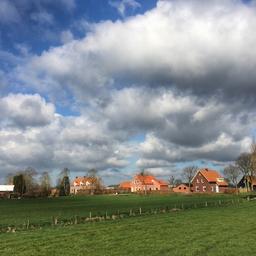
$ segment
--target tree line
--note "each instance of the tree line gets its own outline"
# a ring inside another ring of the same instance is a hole
[[[51,193],[53,188],[51,178],[48,172],[46,171],[40,174],[39,175],[33,167],[29,167],[24,170],[19,171],[14,174],[9,174],[6,178],[6,184],[14,184],[14,193],[22,197],[25,196],[29,197],[44,196],[49,196]],[[59,174],[57,179],[57,183],[56,190],[59,196],[66,196],[70,194],[70,180],[69,176],[70,172],[68,168],[64,168]]]

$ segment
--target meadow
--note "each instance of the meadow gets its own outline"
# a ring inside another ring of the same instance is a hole
[[[12,233],[0,233],[0,256],[14,255],[20,256],[25,255],[29,256],[36,255],[40,256],[49,255],[89,255],[93,256],[104,255],[160,255],[183,256],[210,256],[255,255],[255,246],[256,232],[255,225],[256,201],[243,201],[242,203],[219,207],[209,207],[189,209],[181,211],[141,216],[101,222],[89,222],[85,224],[81,224],[63,227],[58,226]],[[155,198],[151,199],[145,199],[156,202],[161,199]]]
[[[30,225],[50,225],[54,216],[60,220],[73,218],[75,216],[85,217],[94,216],[128,213],[131,211],[138,212],[140,208],[142,212],[152,211],[156,209],[171,208],[186,208],[203,207],[206,202],[209,207],[219,203],[220,199],[223,203],[238,199],[233,195],[192,195],[194,196],[173,194],[171,195],[110,195],[88,196],[76,196],[53,198],[23,199],[19,200],[15,199],[11,200],[0,200],[0,228],[23,225],[29,221]]]

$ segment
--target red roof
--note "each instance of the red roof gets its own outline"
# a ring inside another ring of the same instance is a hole
[[[139,180],[142,184],[147,185],[153,185],[154,180],[155,182],[155,177],[150,175],[137,175],[136,174],[135,179]]]
[[[142,184],[147,185],[154,185],[152,184],[157,183],[163,186],[164,184],[164,186],[168,185],[168,183],[162,180],[159,180],[154,177],[155,176],[149,175],[137,175],[136,174],[135,179],[139,180]]]
[[[80,183],[86,184],[87,182],[91,184],[94,183],[96,178],[90,177],[86,177],[86,176],[84,177],[76,177],[73,182],[73,185],[77,185],[75,186],[82,184]]]
[[[221,186],[226,186],[228,185],[226,181],[224,179],[217,171],[213,170],[211,170],[206,168],[198,171],[206,178],[208,182],[213,182]]]
[[[121,183],[120,182],[119,188],[124,189],[131,189],[131,182],[129,181],[125,181]]]

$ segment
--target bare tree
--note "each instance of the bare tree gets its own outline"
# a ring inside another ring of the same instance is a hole
[[[236,166],[231,164],[227,166],[224,170],[224,174],[227,179],[230,180],[233,185],[235,185],[236,189],[237,192],[238,190],[237,191],[238,178],[241,173],[238,166]]]
[[[103,183],[101,178],[98,173],[98,170],[97,170],[93,168],[93,169],[88,170],[87,173],[87,177],[90,178],[91,182],[91,185],[97,190],[98,190],[102,189],[103,185]]]
[[[36,187],[38,187],[38,185],[35,179],[36,174],[37,176],[37,171],[32,167],[27,167],[24,171],[20,172],[23,173],[24,178],[26,186],[26,191],[29,192],[33,192]]]
[[[251,154],[249,153],[242,153],[238,158],[236,161],[236,164],[240,171],[244,176],[244,177],[246,184],[247,191],[252,189],[251,186],[252,180],[251,180],[254,175],[253,165],[252,160]]]
[[[68,196],[70,193],[70,183],[69,176],[70,172],[68,168],[64,168],[60,173],[59,175],[58,182],[58,187],[60,191],[60,195],[63,196]]]
[[[256,172],[256,143],[252,143],[251,148],[251,159],[253,172],[253,176],[255,176]]]
[[[175,181],[175,177],[172,175],[171,175],[168,180],[171,187],[174,187]]]
[[[40,178],[41,183],[40,184],[41,189],[45,196],[46,195],[48,196],[50,192],[51,186],[50,176],[49,176],[48,172],[43,172]]]
[[[196,173],[196,172],[198,169],[198,167],[196,166],[188,166],[186,167],[182,170],[182,174],[184,178],[185,178],[189,185],[189,191],[191,191],[191,183],[192,179]]]

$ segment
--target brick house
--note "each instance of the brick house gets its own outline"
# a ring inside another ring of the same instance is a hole
[[[192,191],[195,192],[214,193],[224,193],[228,186],[227,182],[224,179],[217,171],[208,169],[209,168],[205,168],[205,169],[198,170],[191,182],[192,186]]]
[[[77,194],[79,190],[80,191],[92,190],[96,189],[96,184],[97,178],[89,177],[83,176],[85,177],[76,177],[71,184],[70,189],[70,193],[73,194]]]
[[[189,185],[187,183],[183,183],[181,184],[180,184],[177,186],[173,188],[173,192],[178,193],[189,193]]]
[[[159,191],[168,190],[168,183],[162,180],[159,180],[154,177],[155,176],[149,175],[136,175],[131,182],[131,192],[146,191]]]

